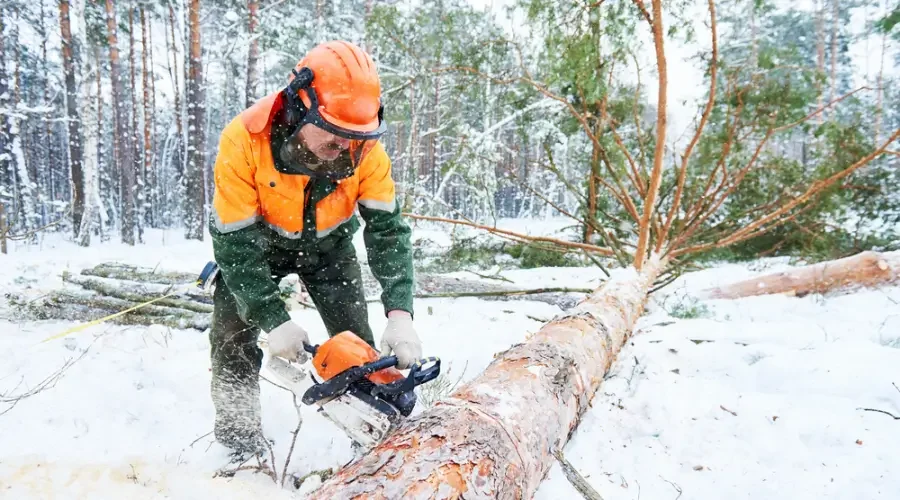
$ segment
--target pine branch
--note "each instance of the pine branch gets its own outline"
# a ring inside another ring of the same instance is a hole
[[[580,249],[600,254],[606,256],[611,256],[615,254],[611,249],[590,244],[567,241],[554,238],[537,236],[532,236],[470,222],[453,219],[438,217],[420,215],[409,213],[404,213],[404,215],[412,219],[461,225],[483,230],[487,231],[493,234],[511,236],[526,241],[549,243],[563,247]]]

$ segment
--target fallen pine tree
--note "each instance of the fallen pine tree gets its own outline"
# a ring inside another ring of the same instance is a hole
[[[770,103],[766,99],[795,98],[766,89],[787,87],[777,76],[767,81],[767,73],[742,74],[746,67],[728,68],[727,78],[717,77],[719,67],[715,2],[708,0],[711,40],[707,101],[693,135],[682,155],[667,150],[667,77],[662,0],[633,0],[635,16],[649,25],[655,49],[658,78],[654,140],[622,140],[617,131],[622,116],[610,117],[609,95],[600,92],[596,105],[586,106],[534,79],[523,66],[522,77],[506,79],[502,83],[525,85],[562,104],[590,142],[596,164],[587,180],[590,196],[603,191],[602,203],[618,203],[616,214],[627,214],[629,237],[626,242],[593,219],[598,199],[588,199],[580,209],[590,214],[587,219],[557,209],[601,238],[607,247],[577,245],[597,255],[613,256],[629,269],[616,274],[571,311],[551,321],[524,342],[496,355],[485,371],[435,405],[410,418],[381,443],[341,469],[312,494],[312,498],[384,499],[401,498],[457,499],[497,498],[530,499],[576,428],[611,364],[629,337],[655,282],[701,252],[724,248],[764,234],[792,220],[819,199],[823,193],[881,155],[900,135],[899,128],[869,152],[844,161],[828,173],[811,172],[796,185],[780,187],[771,200],[736,216],[728,211],[727,201],[756,168],[779,167],[778,148],[766,148],[779,133],[795,134],[797,128],[857,91],[838,98],[810,112],[793,104],[804,100]],[[704,162],[697,175],[688,177],[689,162],[712,115],[716,127],[703,138]],[[517,241],[533,241],[529,235],[489,227],[489,231]],[[599,82],[611,80],[611,65],[599,65],[593,79]],[[441,218],[440,222],[485,228],[472,221]],[[637,111],[630,129],[646,130]],[[456,68],[467,73],[492,79],[475,68]],[[665,158],[677,158],[675,165],[664,166]],[[718,86],[724,87],[724,97],[717,100]],[[663,170],[674,172],[664,179]],[[436,217],[417,217],[436,222]],[[644,161],[652,157],[652,168]]]
[[[705,297],[713,299],[732,299],[769,294],[785,294],[800,297],[813,293],[821,294],[829,292],[850,290],[862,287],[872,287],[900,283],[900,252],[879,253],[870,251],[866,251],[841,259],[819,263],[790,270],[756,277],[721,287],[710,288],[702,292]]]
[[[554,458],[554,451],[564,446],[616,356],[629,337],[634,324],[640,315],[650,287],[665,263],[653,258],[640,272],[624,273],[610,280],[583,302],[563,316],[548,323],[529,339],[499,354],[482,374],[427,411],[408,420],[385,441],[359,460],[341,470],[316,492],[314,498],[529,498],[536,490]],[[541,402],[541,411],[535,411],[535,401]]]

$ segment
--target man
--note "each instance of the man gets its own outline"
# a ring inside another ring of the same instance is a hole
[[[215,190],[210,225],[215,258],[220,270],[214,293],[214,316],[210,335],[212,370],[211,393],[215,408],[214,435],[219,442],[238,453],[259,452],[266,446],[261,430],[258,375],[263,355],[256,342],[260,330],[267,332],[269,355],[303,363],[308,358],[302,346],[310,341],[303,327],[292,321],[279,294],[278,280],[289,274],[298,273],[331,336],[349,329],[374,347],[360,271],[351,237],[360,226],[353,212],[357,209],[365,222],[364,239],[370,266],[383,289],[382,300],[388,321],[380,342],[382,356],[394,353],[402,370],[421,357],[421,345],[412,324],[413,270],[409,227],[402,221],[391,175],[391,163],[379,138],[384,131],[379,79],[373,59],[356,45],[339,40],[316,46],[297,64],[288,87],[266,96],[236,117],[222,132],[214,170]]]

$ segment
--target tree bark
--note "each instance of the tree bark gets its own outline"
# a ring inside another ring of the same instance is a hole
[[[782,272],[757,277],[722,287],[708,289],[703,292],[704,296],[713,299],[731,299],[770,294],[786,294],[792,296],[802,297],[811,293],[821,293],[865,287],[882,286],[900,282],[900,252],[879,253],[870,251],[865,251],[850,257],[830,261]]]
[[[114,4],[113,0],[106,0],[107,30],[110,64],[110,76],[112,84],[115,135],[113,140],[116,162],[120,173],[121,183],[120,193],[122,210],[121,221],[121,235],[123,243],[130,245],[135,245],[135,216],[134,195],[135,181],[134,160],[132,156],[133,149],[131,140],[132,134],[129,130],[129,121],[127,111],[127,100],[122,78],[122,72],[118,46],[116,17]]]
[[[661,0],[652,0],[652,7],[653,15],[652,28],[659,78],[657,108],[656,140],[653,165],[646,197],[643,204],[643,213],[640,220],[639,237],[634,259],[635,266],[640,269],[647,255],[650,244],[650,235],[651,219],[656,212],[656,202],[661,182],[667,128],[667,65],[664,44],[664,32]]]
[[[131,135],[129,139],[129,145],[132,149],[134,154],[133,158],[136,175],[136,210],[135,223],[138,242],[143,243],[143,230],[146,205],[146,173],[144,166],[141,143],[139,138],[138,113],[139,108],[137,96],[138,90],[136,83],[136,70],[134,9],[133,0],[129,2],[128,12],[129,32],[129,57],[131,113]]]
[[[258,69],[259,46],[256,31],[258,23],[258,0],[248,0],[248,7],[249,14],[248,27],[248,35],[250,39],[248,54],[247,85],[246,89],[245,106],[250,107],[255,101],[257,94],[258,78],[259,80]]]
[[[0,201],[0,253],[7,254],[7,234],[8,230],[5,219],[4,214],[4,204]]]
[[[205,206],[205,192],[203,178],[205,159],[205,150],[204,143],[205,131],[204,96],[202,68],[202,54],[200,24],[200,0],[191,0],[189,6],[189,23],[190,45],[189,76],[187,85],[188,121],[188,157],[185,188],[185,212],[186,230],[185,237],[189,239],[202,240],[204,235],[203,226]]]
[[[136,282],[75,275],[63,271],[62,277],[63,281],[74,284],[86,289],[112,298],[130,301],[136,303],[141,303],[156,299],[165,293],[165,287],[160,285],[146,284]],[[202,302],[194,299],[197,295],[187,295],[181,296],[176,296],[154,302],[160,306],[165,306],[198,313],[213,313],[213,305],[208,301]]]
[[[59,0],[59,10],[63,61],[66,89],[66,101],[68,132],[68,146],[72,183],[73,225],[74,236],[78,239],[85,208],[85,181],[82,160],[83,156],[80,118],[78,110],[78,91],[75,81],[75,62],[69,12],[69,0]],[[79,239],[79,243],[89,246],[89,240]]]
[[[0,185],[7,187],[13,186],[15,182],[15,178],[12,168],[12,157],[10,149],[11,134],[10,133],[10,120],[9,115],[0,115]],[[10,96],[5,54],[5,37],[0,36],[0,108],[7,109],[10,107]],[[4,33],[5,27],[5,7],[0,4],[0,34]],[[0,203],[11,200],[11,193],[8,193],[0,199]]]
[[[178,78],[178,62],[177,48],[175,36],[175,14],[173,5],[170,1],[168,5],[169,15],[170,37],[166,45],[170,45],[170,50],[167,55],[167,63],[169,72],[173,87],[175,110],[174,111],[177,135],[175,150],[176,154],[175,163],[177,172],[180,177],[184,177],[183,137],[184,139],[182,106],[181,99],[181,89]],[[169,53],[171,56],[171,62],[168,57]]]
[[[831,78],[830,97],[829,101],[834,100],[837,96],[837,79],[838,39],[839,29],[838,25],[840,12],[839,5],[839,0],[832,0],[832,19],[831,42],[831,62],[830,74]]]
[[[160,196],[160,174],[154,169],[160,169],[160,165],[153,166],[156,155],[155,116],[156,107],[155,104],[155,66],[153,58],[153,43],[151,26],[152,22],[148,19],[146,27],[148,43],[150,77],[149,81],[150,89],[150,114],[149,119],[151,132],[150,159],[152,178],[151,190],[153,197],[151,202],[152,206],[151,213],[151,225],[158,228],[160,224],[160,210],[162,202]]]
[[[824,0],[817,0],[815,5],[816,13],[815,27],[816,31],[817,71],[824,76],[825,66],[825,18],[824,14],[825,8],[824,4],[819,2],[824,2]],[[817,109],[822,108],[824,101],[824,93],[822,90],[820,80],[816,84],[819,95]],[[824,117],[825,113],[820,113],[817,117],[817,122],[821,125],[824,121]]]
[[[154,175],[152,161],[151,120],[149,74],[152,68],[148,67],[148,52],[152,51],[152,47],[148,46],[147,34],[148,26],[144,6],[141,5],[139,12],[142,36],[141,43],[142,84],[143,130],[143,165],[144,181],[143,192],[145,197],[143,205],[152,207],[153,198],[152,194],[154,183]],[[147,218],[152,219],[152,210],[143,209],[143,223],[148,222]]]
[[[310,497],[315,499],[344,498],[390,499],[395,498],[531,498],[555,460],[554,452],[563,448],[585,412],[619,351],[630,337],[632,329],[643,310],[649,288],[666,263],[654,256],[647,260],[641,270],[617,275],[566,315],[548,323],[529,339],[498,355],[482,374],[433,407],[406,421],[387,439],[368,453],[342,469]],[[540,401],[541,411],[535,411],[535,401]]]

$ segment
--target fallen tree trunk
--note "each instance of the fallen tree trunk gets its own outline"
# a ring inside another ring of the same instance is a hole
[[[113,280],[101,278],[92,278],[63,272],[62,277],[63,281],[78,285],[86,289],[94,291],[106,296],[138,303],[142,303],[155,299],[164,294],[166,290],[149,290],[138,283],[133,283],[120,280]],[[213,307],[211,303],[199,302],[193,294],[186,294],[184,298],[172,297],[160,300],[155,303],[161,306],[167,306],[200,313],[213,313]],[[201,300],[211,300],[207,297],[202,297]]]
[[[81,275],[136,281],[169,285],[177,285],[182,284],[195,283],[198,278],[198,274],[193,274],[167,271],[159,272],[153,269],[137,267],[118,263],[103,263],[92,268],[82,269]]]
[[[367,454],[342,469],[313,494],[312,498],[392,499],[397,498],[531,498],[555,459],[553,453],[564,446],[584,412],[589,408],[594,394],[643,310],[649,289],[666,263],[654,257],[644,265],[641,272],[632,271],[612,278],[565,315],[550,322],[525,342],[500,353],[482,374],[433,407],[409,419],[394,433]],[[542,407],[535,411],[537,401]]]
[[[701,293],[705,298],[716,299],[730,299],[769,294],[787,294],[793,296],[802,297],[811,293],[821,293],[865,287],[870,287],[900,283],[900,252],[881,253],[865,251],[853,256],[772,274],[760,276],[725,286],[705,290]]]

